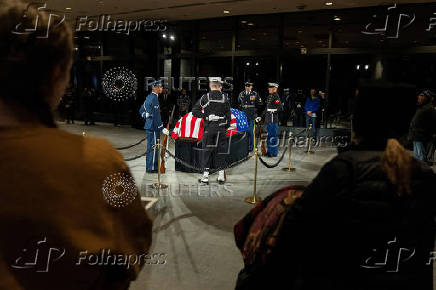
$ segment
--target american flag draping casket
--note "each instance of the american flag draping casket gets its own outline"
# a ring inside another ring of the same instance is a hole
[[[171,136],[176,140],[175,145],[175,153],[178,158],[190,164],[195,167],[199,168],[199,158],[198,141],[202,140],[204,128],[204,119],[193,117],[192,113],[188,113],[177,122],[172,132]],[[243,134],[249,130],[247,118],[243,112],[235,109],[231,109],[231,123],[227,131],[227,136],[229,136],[230,152],[227,160],[229,164],[242,159],[248,155],[248,138]],[[188,167],[179,162],[175,162],[175,171],[192,172],[201,172]]]
[[[203,136],[204,126],[204,120],[201,118],[196,118],[191,112],[179,119],[179,120],[175,125],[175,127],[172,132],[171,136],[173,139],[184,138],[189,138],[201,140]],[[235,135],[241,133],[248,131],[249,129],[247,118],[244,112],[231,108],[231,120],[229,128],[227,130],[227,136]]]

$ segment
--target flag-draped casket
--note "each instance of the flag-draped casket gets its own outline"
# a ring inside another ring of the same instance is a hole
[[[197,168],[199,168],[199,160],[201,145],[201,141],[203,136],[204,126],[204,119],[194,117],[191,112],[179,119],[174,128],[170,136],[177,141],[175,151],[177,157]],[[230,153],[228,157],[227,163],[230,164],[245,158],[248,154],[248,142],[249,140],[247,132],[249,128],[246,115],[241,111],[231,108],[231,121],[230,126],[227,131],[227,137],[230,143]],[[176,171],[193,172],[199,172],[199,170],[195,170],[187,167],[177,161],[175,167]]]

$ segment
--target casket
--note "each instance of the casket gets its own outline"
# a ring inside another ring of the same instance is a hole
[[[200,154],[201,143],[198,139],[188,138],[178,138],[175,142],[175,155],[182,160],[187,163],[196,168],[200,168],[199,162]],[[227,164],[231,164],[241,160],[247,157],[249,152],[248,150],[249,146],[249,136],[246,132],[232,135],[227,137],[230,143],[230,153],[228,156]],[[195,169],[190,168],[181,163],[176,161],[175,164],[175,170],[185,172],[196,172],[200,174],[201,170]],[[213,167],[210,169],[214,169],[214,165]]]

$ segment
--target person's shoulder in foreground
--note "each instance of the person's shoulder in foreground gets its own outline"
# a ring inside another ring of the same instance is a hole
[[[2,186],[2,194],[0,198],[0,212],[2,216],[0,223],[0,230],[6,235],[0,244],[0,251],[3,257],[0,261],[0,289],[126,289],[131,281],[135,279],[141,268],[146,262],[147,251],[151,243],[151,221],[141,203],[138,191],[130,172],[121,155],[106,140],[70,134],[55,128],[47,128],[42,126],[17,129],[0,129],[1,142],[0,147],[0,178]],[[29,263],[38,251],[39,255],[37,261],[31,267]]]

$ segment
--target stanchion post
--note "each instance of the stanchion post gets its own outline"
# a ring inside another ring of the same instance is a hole
[[[159,189],[164,189],[168,187],[168,185],[162,184],[161,185],[160,178],[161,173],[160,170],[160,162],[161,162],[160,158],[161,154],[162,146],[160,142],[160,139],[155,140],[157,141],[155,145],[153,146],[154,148],[158,147],[159,148],[158,157],[158,182],[154,184],[153,185],[154,188]]]
[[[292,146],[294,142],[292,141],[294,141],[292,133],[292,131],[290,131],[289,135],[289,139],[290,141],[288,145],[289,149],[288,166],[289,167],[283,168],[282,169],[283,171],[290,172],[295,172],[296,169],[291,167],[292,150]]]
[[[256,133],[255,135],[256,126],[254,126],[253,129],[253,136],[254,141],[253,145],[254,149],[255,165],[254,176],[254,182],[253,195],[245,198],[245,202],[252,204],[255,204],[263,200],[260,197],[256,195],[257,187],[256,189],[257,183],[257,172],[258,156],[259,154],[256,142]]]
[[[315,152],[313,151],[312,150],[312,135],[313,131],[312,133],[313,127],[311,123],[309,126],[308,134],[307,138],[307,142],[308,141],[306,154],[312,154]]]

